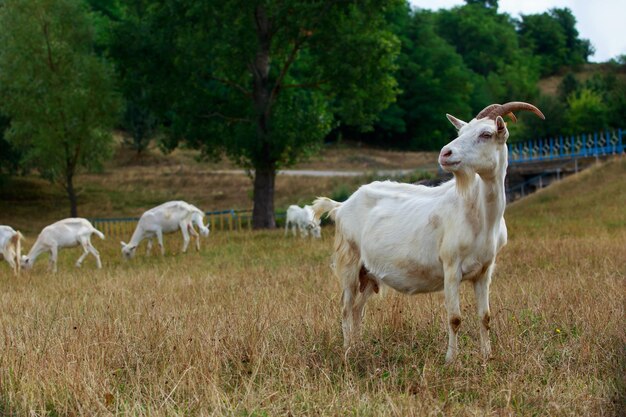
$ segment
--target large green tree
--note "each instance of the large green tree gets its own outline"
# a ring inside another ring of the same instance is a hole
[[[393,15],[394,31],[401,41],[401,52],[398,58],[398,70],[396,75],[401,91],[396,101],[382,112],[373,132],[361,135],[362,139],[378,144],[414,149],[438,149],[445,144],[454,133],[454,129],[445,117],[445,113],[451,113],[463,118],[471,118],[470,98],[479,77],[466,67],[462,58],[453,47],[435,32],[435,14],[429,11],[415,11],[399,10]]]
[[[554,74],[561,68],[565,66],[576,66],[587,62],[588,57],[593,54],[593,48],[588,40],[580,39],[576,27],[576,19],[568,8],[555,8],[540,14],[522,15],[521,20],[518,24],[518,30],[521,46],[530,50],[534,55],[538,56],[541,62],[541,74],[545,76]]]
[[[483,108],[485,102],[497,102],[508,101],[513,97],[518,100],[532,100],[538,92],[536,85],[539,78],[539,66],[536,58],[520,47],[514,22],[509,15],[497,13],[497,3],[477,1],[448,10],[442,10],[437,13],[437,31],[463,58],[464,64],[480,77],[475,78],[475,87],[470,102],[473,113]]]
[[[152,39],[141,53],[152,58],[150,67],[141,71],[150,87],[149,100],[167,128],[169,145],[174,147],[180,138],[213,156],[224,154],[241,165],[254,170],[254,195],[253,224],[256,228],[274,228],[274,188],[276,172],[316,150],[337,120],[353,125],[370,126],[379,112],[392,102],[397,92],[393,72],[399,45],[397,39],[388,29],[386,13],[399,4],[398,0],[337,1],[333,0],[302,1],[248,0],[189,2],[169,0],[135,2],[134,11],[142,15]]]
[[[119,101],[113,89],[112,72],[107,64],[93,52],[93,26],[89,13],[82,3],[74,0],[4,0],[0,11],[0,111],[10,117],[11,123],[6,135],[7,140],[24,152],[24,162],[37,168],[42,175],[65,188],[70,204],[70,216],[77,216],[77,197],[73,178],[81,167],[90,169],[97,168],[110,155],[112,143],[111,129],[115,119]]]

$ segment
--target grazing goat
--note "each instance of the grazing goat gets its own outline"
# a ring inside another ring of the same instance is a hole
[[[85,257],[90,253],[96,258],[97,266],[100,270],[102,266],[99,253],[91,243],[91,235],[95,233],[102,239],[105,238],[104,234],[93,227],[89,221],[83,218],[67,218],[47,226],[42,230],[28,255],[22,256],[21,268],[32,269],[36,259],[41,253],[50,252],[50,266],[53,272],[57,273],[57,265],[58,249],[74,247],[79,245],[82,246],[84,252],[76,262],[76,266],[80,267]]]
[[[296,234],[296,228],[299,229],[301,237],[306,238],[310,231],[312,236],[316,238],[320,238],[321,234],[320,219],[315,217],[312,207],[308,205],[306,205],[302,208],[296,205],[290,205],[287,211],[285,226],[285,236],[287,236],[290,226],[294,237]]]
[[[438,162],[444,170],[453,174],[455,178],[437,187],[430,187],[385,181],[361,186],[344,204],[322,197],[314,201],[313,208],[317,218],[327,211],[336,222],[336,230],[333,269],[342,284],[342,322],[344,345],[347,349],[360,329],[365,304],[369,296],[378,291],[381,283],[408,295],[444,290],[449,335],[446,362],[452,362],[457,355],[457,334],[461,321],[459,287],[462,281],[473,282],[480,322],[480,339],[482,355],[487,359],[491,353],[489,334],[490,313],[489,306],[489,288],[497,254],[507,241],[507,230],[503,216],[505,208],[505,178],[507,166],[507,150],[506,141],[509,135],[503,116],[508,115],[515,121],[514,110],[530,110],[543,119],[543,114],[534,106],[519,101],[502,105],[496,104],[487,107],[468,123],[447,114],[448,119],[458,130],[458,137],[441,149]]]
[[[9,226],[0,225],[0,254],[9,264],[13,270],[14,274],[18,276],[20,272],[21,262],[20,264],[21,252],[21,240],[23,240],[22,234]]]
[[[127,243],[121,241],[122,253],[126,259],[134,257],[137,247],[142,240],[148,239],[147,248],[147,254],[150,254],[152,246],[152,238],[156,237],[161,250],[161,254],[165,255],[165,249],[163,243],[163,233],[170,233],[180,229],[183,236],[183,252],[186,252],[190,241],[190,234],[196,237],[196,246],[198,250],[200,246],[198,234],[193,227],[194,223],[198,226],[203,236],[208,236],[210,230],[203,224],[203,220],[204,213],[194,206],[183,201],[172,201],[160,205],[149,210],[143,213],[131,238],[131,240]]]

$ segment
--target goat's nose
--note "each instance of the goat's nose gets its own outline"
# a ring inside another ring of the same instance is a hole
[[[447,158],[451,156],[452,154],[452,150],[450,149],[446,150],[442,150],[441,155],[443,158]]]

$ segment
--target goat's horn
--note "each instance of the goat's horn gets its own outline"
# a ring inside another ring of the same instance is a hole
[[[545,117],[541,111],[537,108],[529,103],[521,102],[510,102],[502,105],[498,104],[493,104],[488,106],[481,111],[476,117],[476,119],[489,118],[494,120],[497,116],[501,116],[508,115],[515,123],[516,119],[512,111],[523,110],[531,111],[543,120]]]

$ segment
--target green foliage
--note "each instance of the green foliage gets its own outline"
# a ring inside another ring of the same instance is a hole
[[[520,42],[523,47],[529,49],[533,55],[538,56],[541,62],[541,72],[543,76],[554,74],[563,66],[576,66],[586,62],[589,56],[593,54],[593,49],[589,41],[584,39],[579,39],[579,34],[575,27],[576,19],[568,8],[555,8],[541,14],[523,15],[519,25]]]
[[[515,62],[519,51],[518,41],[514,26],[508,15],[500,14],[493,8],[486,8],[479,4],[469,4],[464,6],[438,12],[438,33],[452,45],[463,58],[466,65],[473,71],[485,77],[491,73],[496,72],[502,67],[503,63]]]
[[[583,88],[582,90],[569,96],[567,101],[568,105],[568,109],[566,113],[566,123],[564,129],[567,134],[587,133],[594,132],[608,127],[608,109],[601,95],[588,88]]]
[[[541,138],[554,137],[568,133],[562,129],[565,123],[565,115],[567,108],[565,101],[557,97],[546,95],[539,95],[533,102],[544,113],[546,120],[542,120],[531,114],[524,112],[517,113],[518,123],[509,123],[510,137],[509,141],[514,142],[521,142]]]
[[[18,170],[21,156],[18,150],[9,142],[4,137],[6,132],[10,125],[10,119],[0,114],[0,182],[2,179],[2,175],[14,173]]]
[[[444,116],[446,112],[454,113],[462,117],[469,117],[471,112],[469,101],[474,86],[472,74],[464,64],[462,57],[444,40],[435,31],[434,16],[429,12],[419,12],[407,17],[401,16],[397,22],[397,30],[402,42],[401,54],[398,60],[399,69],[396,75],[402,92],[395,103],[382,113],[374,136],[378,142],[389,143],[389,126],[394,130],[395,142],[412,149],[436,149],[443,145],[455,131]]]
[[[572,72],[568,72],[563,78],[558,88],[558,97],[564,100],[570,95],[579,89],[580,86],[578,81],[575,76]]]
[[[395,82],[389,71],[394,68],[397,40],[384,29],[383,3],[370,1],[358,6],[324,2],[295,4],[237,2],[182,5],[177,2],[163,0],[150,2],[136,2],[139,6],[125,8],[127,18],[117,26],[111,53],[123,69],[123,79],[131,70],[137,79],[150,84],[149,99],[167,126],[168,138],[164,145],[171,148],[182,138],[212,156],[224,153],[245,167],[288,166],[315,150],[333,125],[335,117],[341,117],[346,123],[368,125],[372,123],[377,113],[392,101],[395,95]],[[273,65],[265,82],[270,102],[258,103],[252,68],[259,46],[254,7],[262,5],[273,26],[268,53]],[[263,136],[259,137],[259,111],[271,121],[263,126]],[[153,62],[156,57],[162,65],[147,67],[146,62]]]
[[[111,153],[111,130],[118,106],[118,99],[113,90],[112,72],[108,65],[93,53],[93,24],[85,8],[79,3],[69,0],[35,0],[27,2],[16,0],[5,0],[0,11],[0,43],[4,46],[0,51],[0,110],[11,118],[11,125],[6,135],[7,140],[14,146],[24,152],[23,162],[36,167],[43,176],[62,185],[68,192],[74,215],[76,206],[72,180],[79,166],[96,170]]]

